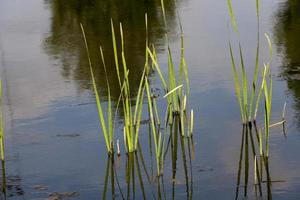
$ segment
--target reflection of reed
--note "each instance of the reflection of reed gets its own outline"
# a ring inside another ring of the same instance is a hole
[[[273,32],[277,48],[277,51],[280,55],[282,59],[281,63],[280,72],[281,77],[286,80],[287,86],[290,93],[294,98],[294,103],[293,107],[296,111],[296,116],[298,128],[300,127],[300,78],[300,54],[299,56],[300,48],[300,22],[299,24],[300,16],[300,1],[291,0],[287,0],[282,2],[275,13],[275,22],[273,26]]]
[[[184,182],[186,194],[186,199],[192,200],[193,196],[193,182],[192,161],[194,158],[195,152],[193,137],[185,137],[180,134],[180,116],[175,116],[173,120],[174,123],[166,130],[170,133],[166,150],[163,154],[163,163],[167,159],[166,155],[171,155],[172,170],[171,179],[171,186],[172,194],[165,191],[170,187],[166,187],[167,182],[165,174],[157,175],[153,169],[153,157],[150,159],[151,165],[147,166],[145,160],[143,153],[143,149],[138,141],[138,148],[136,152],[126,154],[125,165],[125,185],[120,184],[116,169],[117,168],[114,156],[114,153],[107,157],[106,171],[104,189],[102,195],[102,199],[107,199],[108,197],[114,199],[117,197],[124,199],[145,199],[149,198],[156,199],[175,199],[178,192],[177,190],[178,184],[178,174],[179,170],[182,170],[184,178]],[[154,146],[152,146],[152,134],[149,135],[149,152],[152,154]],[[178,165],[179,161],[182,165]]]
[[[113,66],[114,60],[114,55],[111,42],[111,38],[110,19],[120,22],[124,25],[124,36],[126,43],[125,48],[127,64],[130,70],[129,78],[131,83],[132,97],[135,97],[137,90],[136,86],[139,82],[143,70],[145,59],[145,29],[144,16],[146,12],[150,20],[148,22],[148,31],[147,36],[149,39],[149,44],[152,43],[160,47],[164,47],[164,24],[160,9],[160,0],[141,1],[139,0],[124,0],[120,1],[112,0],[55,0],[46,2],[49,7],[52,15],[51,20],[51,28],[49,36],[45,40],[44,47],[49,56],[61,62],[61,71],[63,76],[67,79],[74,79],[80,90],[91,88],[88,64],[85,52],[84,45],[80,39],[81,35],[79,23],[82,23],[86,30],[88,42],[90,46],[91,59],[95,66],[101,66],[99,59],[99,46],[101,45],[107,56],[108,75],[112,86],[111,91],[112,99],[117,101],[119,96],[118,82],[115,70]],[[176,18],[175,5],[174,1],[167,1],[165,7],[169,25],[172,31],[176,26]],[[95,78],[100,90],[100,94],[106,97],[107,91],[105,80],[103,79],[104,73],[103,68],[100,67],[95,70]],[[164,48],[157,48],[161,51]],[[119,33],[117,33],[116,37],[119,37]]]
[[[181,150],[182,154],[181,152],[183,162],[184,170],[186,185],[187,199],[190,199],[190,191],[189,178],[188,173],[187,160],[185,148],[185,142],[184,137],[180,137],[181,146]]]
[[[126,157],[125,174],[125,179],[126,187],[125,189],[121,186],[116,169],[117,167],[115,161],[114,154],[111,154],[107,159],[106,169],[106,173],[104,181],[104,187],[102,195],[102,199],[107,199],[108,192],[107,194],[109,183],[110,185],[111,194],[110,198],[115,199],[118,195],[123,199],[135,199],[141,197],[136,194],[141,195],[142,199],[146,199],[148,194],[145,189],[145,179],[146,178],[146,181],[150,186],[152,198],[156,199],[153,189],[151,185],[152,181],[150,178],[149,173],[146,166],[142,150],[141,149],[140,144],[138,144],[138,151],[132,153],[128,153]],[[158,197],[161,194],[157,194]],[[159,182],[159,179],[155,179],[158,181]]]
[[[5,200],[6,198],[6,179],[5,162],[5,157],[4,140],[4,126],[3,121],[2,104],[2,82],[0,79],[0,154],[2,170],[2,192]],[[1,195],[1,200],[2,198],[2,193]]]
[[[190,170],[190,197],[189,199],[191,200],[193,197],[193,175],[192,164],[192,160],[196,159],[195,158],[195,147],[193,139],[193,135],[192,137],[188,138],[188,150]]]
[[[111,189],[111,199],[115,199],[116,195],[116,192],[115,183],[117,183],[117,186],[120,194],[123,200],[124,199],[125,199],[119,183],[119,180],[116,171],[114,156],[114,154],[112,154],[108,156],[107,160],[105,177],[103,193],[102,194],[102,199],[107,199],[107,192],[109,179],[110,177]]]
[[[166,159],[166,156],[169,149],[170,149],[171,154],[172,168],[172,199],[175,199],[177,178],[178,167],[177,165],[179,153],[181,153],[181,157],[183,166],[185,181],[187,199],[192,199],[193,189],[193,181],[192,164],[192,160],[194,156],[194,146],[193,137],[185,137],[180,134],[180,117],[178,116],[174,116],[173,122],[175,122],[170,127],[170,134],[167,145],[166,150],[164,154],[164,159]],[[178,145],[180,145],[179,148],[181,149],[178,149]],[[187,150],[186,152],[186,148],[187,146]]]
[[[242,175],[242,171],[244,171],[244,185],[243,183],[244,191],[244,197],[248,197],[248,190],[250,174],[253,174],[253,183],[256,195],[261,197],[265,195],[268,199],[272,199],[272,195],[271,184],[272,182],[270,174],[269,165],[269,158],[266,154],[264,149],[262,147],[262,139],[261,132],[257,127],[255,123],[254,126],[255,136],[253,136],[253,130],[252,126],[246,125],[243,126],[241,144],[239,159],[238,168],[236,190],[236,194],[235,199],[238,199],[241,185]],[[263,194],[263,183],[266,183],[267,194]],[[257,152],[256,147],[259,147],[259,152]],[[250,154],[252,156],[250,159]],[[258,189],[258,194],[256,193]],[[253,166],[253,168],[250,167]]]
[[[6,176],[5,161],[6,160],[1,160],[1,165],[2,169],[1,167],[2,173],[2,186],[1,191],[2,189],[2,194],[0,195],[1,199],[6,199],[7,191]]]

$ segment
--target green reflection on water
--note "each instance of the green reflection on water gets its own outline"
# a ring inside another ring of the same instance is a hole
[[[288,0],[281,4],[279,9],[276,15],[276,22],[274,28],[274,33],[279,53],[283,55],[282,75],[287,81],[287,85],[291,93],[294,95],[296,104],[295,103],[295,107],[298,113],[297,117],[298,119],[298,124],[300,127],[300,36],[300,1],[294,0]]]
[[[46,1],[49,6],[52,13],[51,28],[49,35],[45,39],[44,46],[47,53],[54,59],[59,61],[62,68],[62,75],[67,79],[76,80],[77,86],[80,90],[91,88],[89,70],[85,51],[79,24],[82,23],[85,29],[90,50],[92,62],[96,69],[96,79],[100,89],[101,94],[106,96],[107,94],[103,68],[101,66],[99,48],[100,44],[104,51],[111,88],[112,98],[116,100],[119,95],[119,87],[117,83],[117,78],[114,65],[110,24],[111,17],[116,24],[122,22],[125,40],[125,50],[126,58],[130,72],[129,77],[132,87],[132,97],[137,93],[138,85],[144,66],[145,60],[145,41],[146,37],[145,28],[145,21],[144,14],[148,13],[148,32],[149,42],[154,44],[159,47],[158,50],[162,51],[165,41],[165,29],[160,4],[160,0],[124,0],[120,1],[112,0],[54,0],[52,1]],[[165,2],[166,12],[169,26],[169,30],[173,30],[176,25],[176,7],[174,1],[169,0]],[[118,29],[115,33],[119,33]]]

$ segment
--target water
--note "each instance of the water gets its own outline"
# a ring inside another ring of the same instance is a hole
[[[161,65],[166,65],[166,54],[165,29],[159,1],[124,1],[36,0],[0,0],[0,56],[1,76],[4,86],[4,107],[6,138],[6,160],[7,196],[11,199],[46,199],[55,196],[77,199],[101,199],[105,194],[107,199],[127,197],[126,170],[126,157],[121,144],[122,154],[120,159],[115,158],[115,168],[122,193],[116,183],[114,188],[111,184],[112,171],[107,157],[90,80],[89,70],[79,23],[83,24],[86,32],[94,66],[98,66],[96,72],[97,83],[104,101],[107,90],[103,71],[100,66],[99,45],[103,47],[108,68],[108,74],[112,87],[112,96],[115,102],[118,97],[118,84],[114,69],[111,45],[110,18],[113,18],[116,28],[119,21],[123,23],[126,54],[129,68],[133,94],[137,92],[139,79],[144,66],[145,41],[144,13],[148,12],[149,30],[149,40],[156,45]],[[169,150],[165,164],[164,176],[159,185],[155,179],[156,165],[149,147],[148,128],[147,123],[143,125],[140,141],[148,177],[143,167],[141,157],[131,158],[134,162],[135,190],[131,183],[130,189],[130,198],[143,199],[143,194],[149,198],[183,199],[187,198],[200,199],[233,199],[235,194],[242,130],[238,105],[236,99],[232,72],[229,60],[228,38],[236,42],[237,38],[231,28],[226,1],[192,0],[175,2],[168,0],[165,6],[170,41],[174,57],[178,63],[180,47],[180,31],[176,11],[180,14],[185,36],[186,59],[190,75],[191,85],[190,107],[195,111],[195,133],[192,144],[185,143],[186,158],[182,156],[181,140],[178,140],[178,154],[172,154]],[[273,128],[271,135],[269,166],[272,182],[271,192],[274,199],[300,199],[300,160],[297,155],[299,148],[300,109],[299,74],[300,59],[299,48],[300,19],[298,2],[291,0],[263,0],[261,4],[261,64],[268,59],[267,43],[262,35],[267,32],[272,39],[274,50],[272,68],[274,76],[274,89],[272,122],[280,120],[283,103],[287,101],[286,125],[287,137],[283,135],[281,127]],[[250,72],[255,61],[256,35],[255,1],[246,0],[233,3],[239,27],[246,63]],[[158,74],[152,73],[151,84],[153,88],[159,87]],[[256,198],[254,188],[249,184],[247,193],[250,199]],[[177,155],[176,178],[173,177],[175,164],[170,161],[172,156]],[[118,114],[117,128],[121,130],[122,114]],[[263,196],[267,199],[267,191],[264,185]],[[122,141],[121,131],[117,131],[117,137]],[[105,188],[106,173],[109,177]],[[244,197],[241,187],[240,198]]]

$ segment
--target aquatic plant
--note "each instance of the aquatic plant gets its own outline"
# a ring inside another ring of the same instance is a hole
[[[121,81],[121,73],[119,65],[119,58],[117,46],[116,41],[115,31],[113,21],[111,20],[112,39],[113,45],[114,55],[115,61],[115,65],[118,77],[121,94],[120,95],[123,109],[124,117],[124,129],[125,139],[127,146],[127,152],[134,152],[137,148],[138,138],[139,134],[140,124],[143,107],[144,93],[145,87],[144,82],[144,78],[146,75],[148,68],[148,62],[145,62],[144,69],[140,81],[135,104],[134,109],[132,109],[132,103],[129,77],[128,79],[129,70],[127,66],[125,55],[124,44],[124,40],[122,24],[120,23],[121,48],[121,57],[123,69],[124,77],[124,82]],[[146,25],[147,27],[147,22]]]
[[[6,181],[6,176],[5,159],[5,152],[4,143],[5,138],[4,131],[3,114],[2,104],[3,90],[2,85],[2,81],[0,78],[0,154],[1,162],[2,180],[2,185],[1,183],[2,192],[4,196],[5,199],[6,197],[6,186],[7,188]]]
[[[144,91],[144,79],[148,66],[148,62],[146,62],[145,66],[140,82],[135,104],[134,109],[132,109],[132,103],[130,87],[130,82],[128,77],[129,71],[127,67],[124,48],[124,40],[122,24],[120,22],[121,48],[121,57],[118,53],[115,31],[114,25],[111,19],[112,42],[114,55],[115,66],[119,84],[120,90],[120,94],[117,106],[121,103],[124,115],[124,139],[127,152],[132,152],[136,150],[137,146],[142,111],[143,107]],[[101,124],[103,134],[106,144],[107,150],[109,153],[113,153],[114,147],[114,126],[111,100],[110,91],[110,86],[109,81],[107,75],[105,61],[103,51],[100,45],[100,53],[103,66],[105,74],[106,81],[108,94],[107,123],[105,121],[104,112],[101,103],[100,97],[98,91],[94,73],[92,63],[90,57],[89,50],[86,38],[82,24],[81,26],[83,35],[86,48],[92,82],[96,100],[97,107]],[[121,59],[123,70],[120,69],[119,59]],[[123,72],[123,78],[121,75]]]
[[[154,112],[153,107],[156,107],[155,103],[156,103],[153,99],[150,92],[149,84],[146,76],[145,78],[145,83],[147,96],[148,102],[148,107],[150,118],[151,127],[153,138],[155,150],[155,155],[157,167],[157,175],[160,177],[163,166],[163,162],[164,142],[165,138],[164,136],[161,132],[159,126],[157,128],[156,123],[154,116]]]
[[[180,111],[178,96],[178,92],[182,85],[176,85],[175,75],[173,62],[171,57],[170,50],[168,50],[168,76],[169,80],[168,81],[168,86],[166,80],[163,74],[160,66],[158,62],[158,59],[156,55],[156,51],[154,46],[152,46],[152,50],[148,47],[147,49],[152,62],[155,69],[158,73],[159,76],[162,83],[163,88],[165,92],[165,97],[167,101],[167,103],[166,124],[171,123],[172,123],[172,118],[173,114],[177,113],[177,115]]]
[[[3,89],[2,86],[2,80],[0,80],[0,152],[1,160],[3,163],[5,159],[4,144],[4,126],[3,121],[2,104]]]
[[[244,159],[244,196],[247,196],[247,192],[249,179],[250,169],[249,146],[251,148],[253,164],[253,173],[255,189],[258,185],[259,192],[259,196],[262,196],[262,192],[263,174],[266,174],[268,197],[268,199],[272,199],[271,192],[271,181],[268,158],[269,156],[270,130],[271,125],[270,121],[272,102],[272,75],[270,67],[272,58],[272,45],[269,36],[265,34],[266,39],[268,43],[270,57],[267,63],[265,63],[262,70],[260,89],[256,89],[259,67],[259,50],[260,46],[259,31],[259,0],[256,0],[257,32],[257,42],[256,55],[252,85],[251,94],[247,94],[249,90],[248,85],[249,74],[248,76],[245,65],[240,40],[238,44],[240,67],[241,74],[239,73],[236,64],[231,43],[229,40],[229,49],[232,69],[233,71],[236,92],[243,124],[243,129],[241,147],[237,179],[236,198],[237,200],[238,196],[241,179],[242,163]],[[257,115],[259,106],[260,106],[262,97],[264,100],[264,123],[263,128],[258,128],[256,122]],[[231,2],[231,0],[228,0],[228,7],[233,27],[236,33],[239,34]],[[256,138],[256,141],[253,136],[252,123],[253,121]],[[256,146],[259,146],[259,153],[256,152]],[[250,144],[248,143],[250,138]]]
[[[167,47],[167,64],[168,68],[167,73],[167,78],[163,75],[156,53],[155,45],[151,45],[151,47],[147,47],[147,51],[151,60],[153,68],[158,74],[162,84],[165,93],[164,97],[167,101],[167,108],[165,120],[165,126],[173,123],[174,117],[178,116],[180,119],[180,123],[181,129],[180,131],[182,136],[185,136],[185,124],[187,124],[187,116],[186,109],[187,99],[189,95],[190,91],[190,86],[188,72],[186,63],[185,58],[184,37],[182,25],[179,16],[178,17],[179,22],[180,26],[180,49],[179,77],[176,76],[175,64],[173,60],[172,54],[168,37],[168,28],[166,20],[164,5],[164,1],[161,0],[161,4],[162,10],[166,31],[165,35],[166,39]],[[192,131],[188,133],[187,136],[191,136]],[[192,122],[189,126],[191,131],[192,130],[191,125],[193,125]],[[193,117],[193,114],[190,115]]]
[[[86,49],[90,71],[91,76],[92,80],[93,90],[94,90],[97,107],[101,125],[103,134],[105,140],[107,151],[108,153],[112,154],[114,150],[114,132],[113,128],[112,109],[110,93],[110,89],[108,79],[107,77],[105,63],[102,48],[100,47],[101,58],[103,63],[106,79],[107,83],[108,97],[108,112],[107,110],[108,115],[107,118],[108,124],[106,124],[104,114],[101,103],[100,96],[98,92],[97,86],[93,70],[93,68],[90,56],[88,45],[86,38],[85,32],[83,27],[82,24],[80,24]]]
[[[256,93],[257,78],[259,69],[260,43],[259,19],[260,17],[259,11],[260,5],[260,1],[256,0],[256,6],[257,28],[257,40],[256,55],[255,62],[254,71],[252,79],[251,89],[249,89],[248,83],[249,75],[247,74],[246,67],[244,63],[244,59],[242,47],[240,40],[238,44],[239,58],[241,74],[238,71],[232,47],[231,41],[229,41],[229,48],[231,63],[232,68],[234,77],[236,93],[237,93],[237,98],[239,105],[242,120],[243,124],[249,123],[250,125],[252,120],[255,121],[259,103],[260,103],[261,93],[262,90],[259,91],[259,95],[257,95],[256,102],[256,106],[254,112],[254,116],[252,116],[253,111],[253,107],[255,99]],[[239,32],[236,21],[232,6],[231,0],[228,0],[228,8],[232,24],[235,31],[239,36]],[[251,91],[249,95],[249,91]]]

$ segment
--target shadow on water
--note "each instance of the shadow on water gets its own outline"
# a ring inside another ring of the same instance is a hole
[[[275,15],[276,22],[273,29],[275,37],[275,41],[278,47],[277,51],[282,55],[283,59],[281,70],[281,74],[283,78],[287,81],[287,86],[289,90],[294,97],[295,101],[295,108],[297,115],[298,126],[300,129],[300,53],[299,55],[300,49],[300,22],[300,2],[295,0],[288,0],[281,3],[277,12]]]
[[[106,59],[108,72],[108,78],[110,81],[112,98],[116,100],[119,96],[119,90],[116,73],[114,65],[114,59],[112,47],[111,28],[110,20],[113,19],[117,30],[115,32],[119,34],[118,23],[121,22],[124,30],[124,36],[126,57],[126,61],[130,70],[129,77],[132,87],[132,96],[136,94],[145,62],[145,40],[146,36],[145,23],[145,12],[148,16],[148,35],[149,43],[153,43],[158,47],[158,51],[162,51],[165,43],[165,31],[163,19],[160,6],[160,0],[126,0],[122,1],[110,0],[109,1],[103,0],[98,1],[94,0],[55,0],[51,1],[45,1],[50,8],[52,15],[50,34],[46,36],[44,43],[44,49],[56,62],[60,62],[62,74],[66,79],[75,79],[79,90],[90,89],[90,74],[80,28],[80,23],[82,23],[86,33],[92,61],[95,68],[95,75],[102,95],[106,96],[107,92],[103,69],[100,58],[99,47],[101,45],[104,51],[104,55]],[[176,28],[176,6],[174,1],[165,1],[165,8],[170,30]]]

